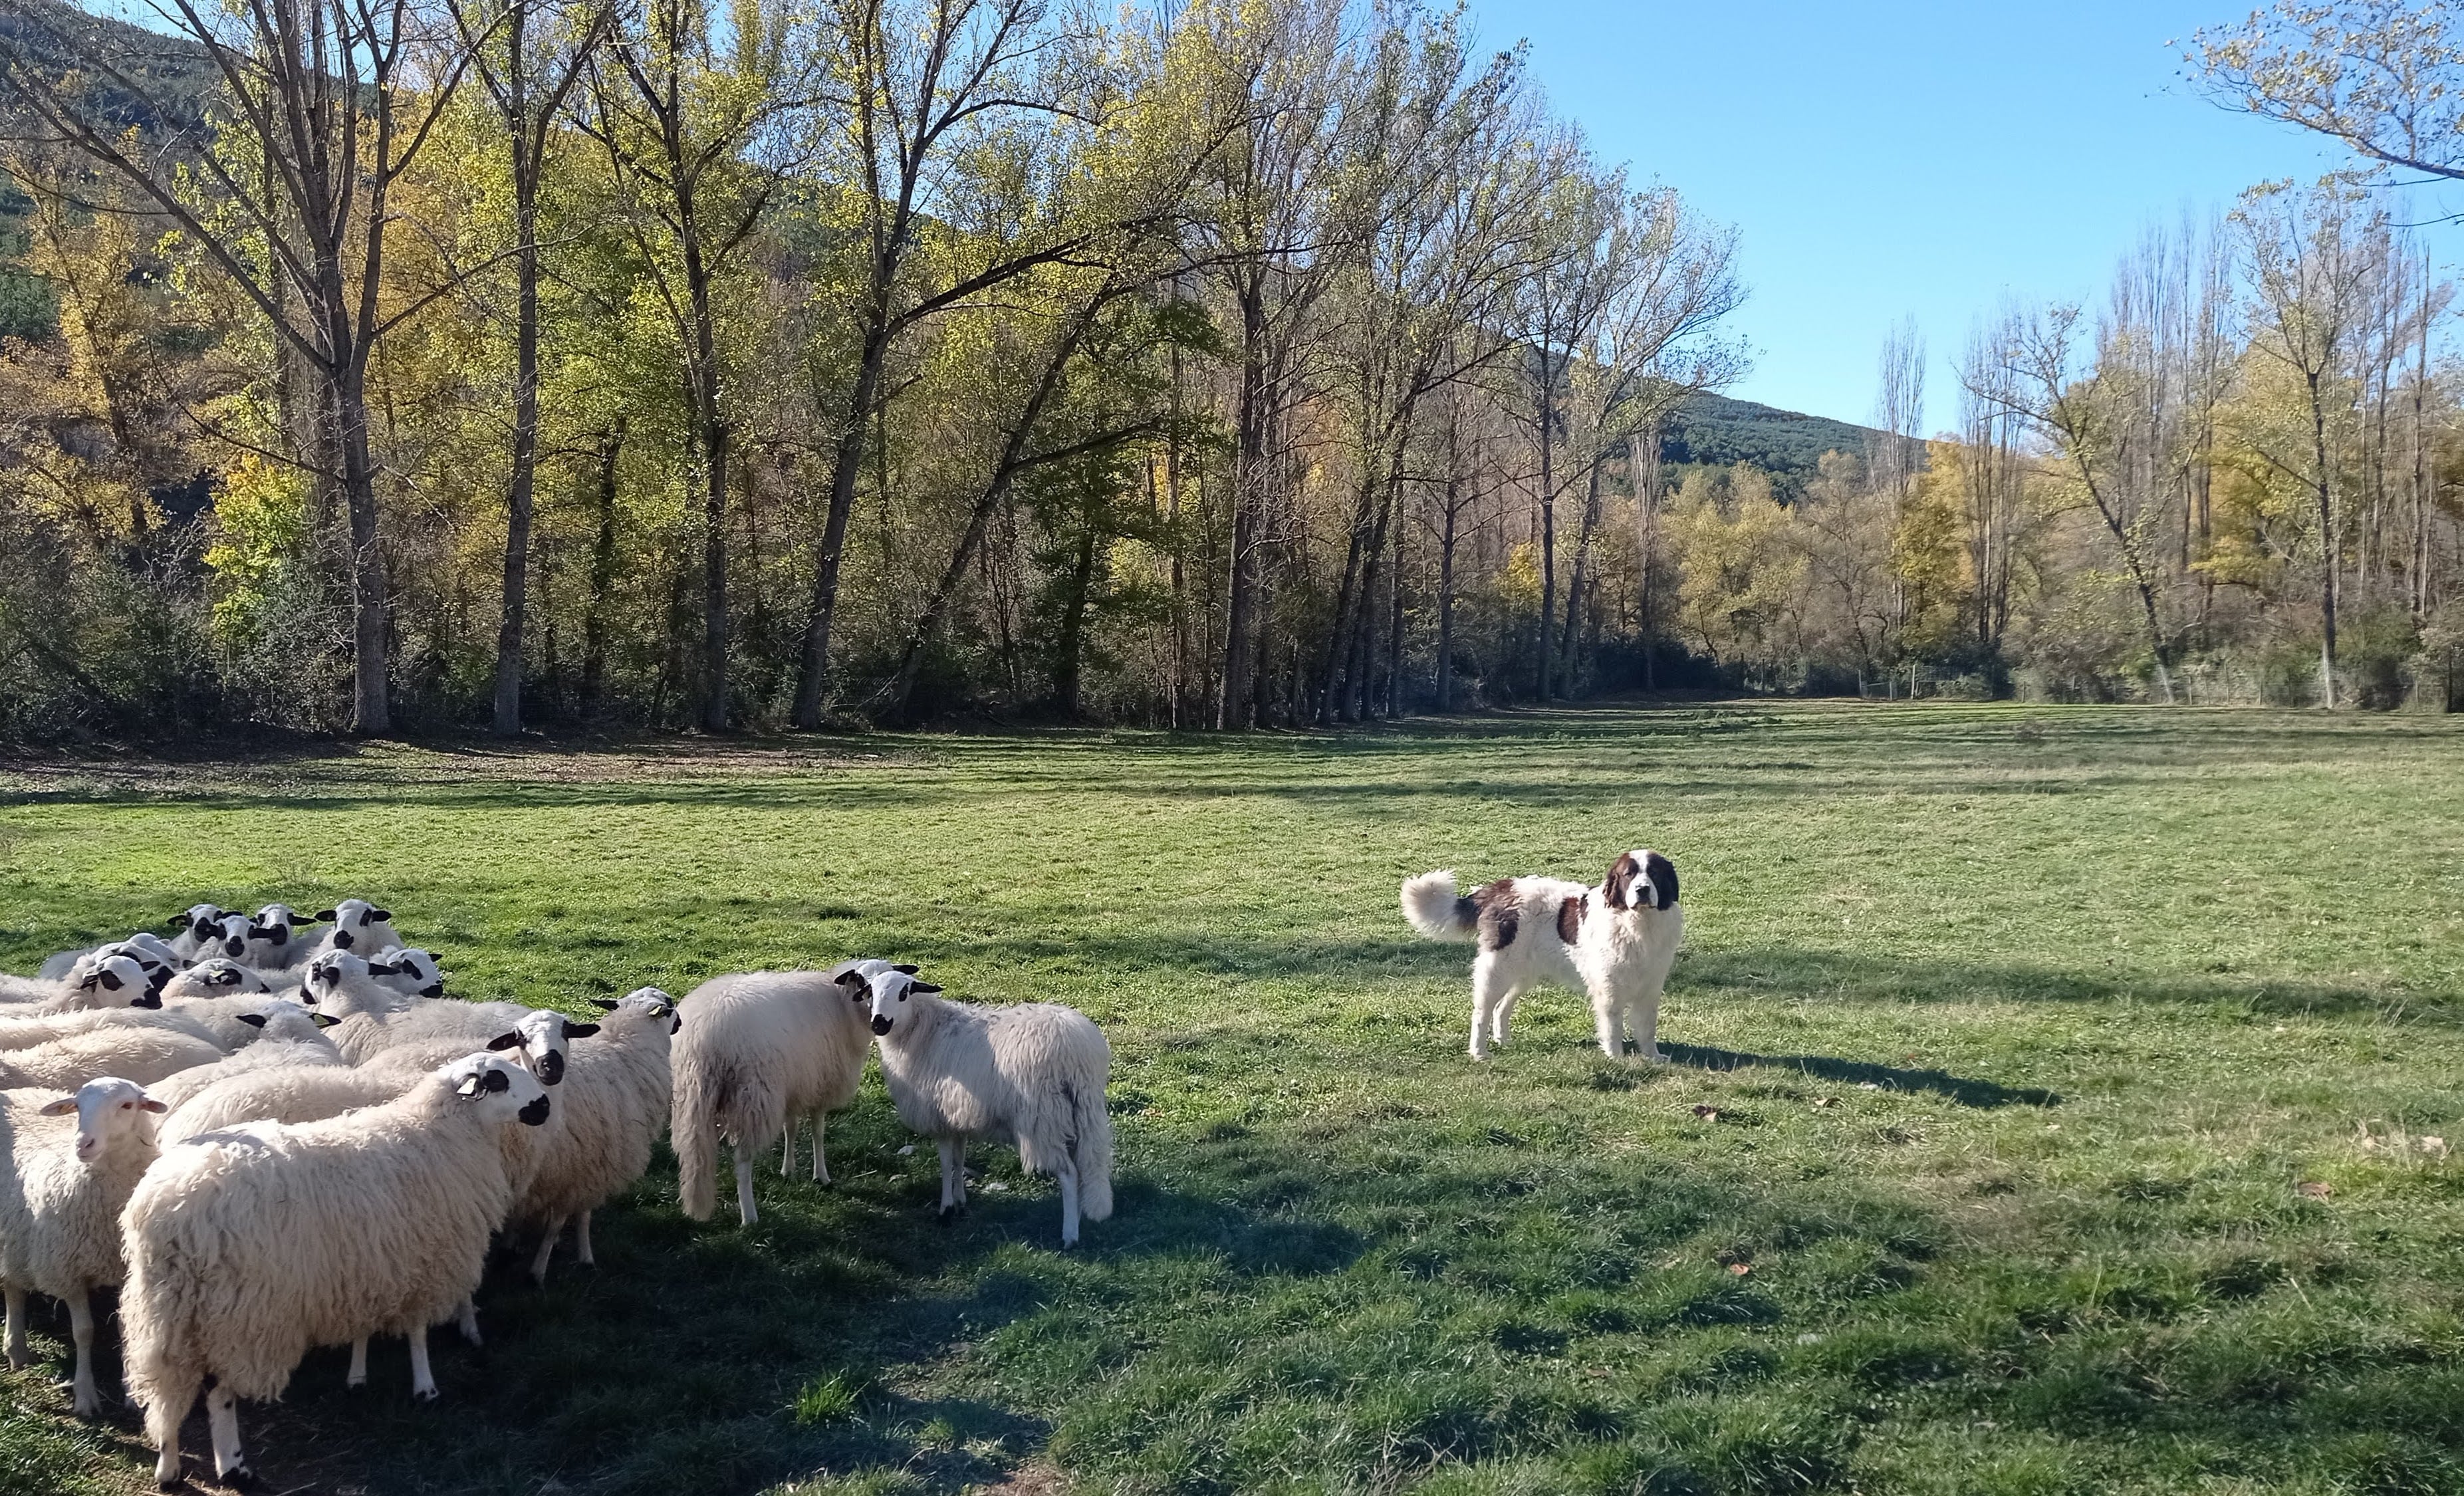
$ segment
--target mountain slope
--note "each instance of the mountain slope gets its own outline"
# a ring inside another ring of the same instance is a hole
[[[1834,450],[1862,458],[1870,441],[1885,434],[1858,425],[1712,394],[1702,394],[1687,401],[1665,429],[1661,446],[1661,462],[1676,466],[1730,466],[1742,462],[1759,468],[1778,478],[1785,496],[1793,496],[1817,473],[1820,456]]]

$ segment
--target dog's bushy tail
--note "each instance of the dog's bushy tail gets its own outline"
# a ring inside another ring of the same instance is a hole
[[[1423,937],[1441,940],[1460,940],[1471,937],[1475,923],[1464,916],[1453,870],[1434,870],[1403,881],[1400,891],[1401,911],[1409,923]]]

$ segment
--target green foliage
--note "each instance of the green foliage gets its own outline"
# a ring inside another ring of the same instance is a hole
[[[669,1162],[596,1220],[597,1270],[560,1265],[542,1295],[509,1263],[482,1289],[487,1350],[436,1340],[443,1412],[344,1390],[340,1349],[312,1354],[283,1402],[243,1412],[267,1483],[436,1496],[545,1485],[595,1491],[1257,1491],[2076,1493],[2446,1491],[2464,1478],[2464,1291],[2446,1268],[2464,1221],[2453,869],[2464,865],[2457,729],[2438,717],[1931,705],[1542,713],[1417,731],[1231,741],[1137,733],[759,740],[739,753],[649,739],[483,755],[384,746],[227,763],[56,759],[0,780],[0,966],[12,969],[192,903],[382,895],[472,996],[580,1006],[647,981],[682,993],[717,972],[896,953],[971,999],[1068,1001],[1101,1021],[1114,1045],[1119,1213],[1060,1254],[1054,1190],[988,1147],[971,1214],[937,1225],[933,1149],[913,1153],[876,1081],[828,1126],[834,1186],[759,1172],[760,1226],[682,1220]],[[1684,870],[1689,935],[1663,1017],[1664,1069],[1602,1060],[1575,995],[1534,992],[1495,1061],[1463,1059],[1467,951],[1413,939],[1393,911],[1396,879],[1431,867],[1591,877],[1631,841],[1666,848]],[[144,1474],[130,1414],[89,1431],[66,1416],[60,1323],[34,1315],[35,1367],[0,1378],[0,1469],[29,1493],[121,1491]],[[375,1390],[402,1385],[381,1341]]]

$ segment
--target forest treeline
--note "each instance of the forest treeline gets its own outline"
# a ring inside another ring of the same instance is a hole
[[[720,729],[931,720],[970,713],[1201,727],[1319,724],[1649,687],[2446,706],[2456,696],[2464,412],[2441,335],[2453,291],[2363,184],[2256,188],[2229,218],[2150,235],[2097,306],[2012,307],[1981,322],[1958,360],[1959,429],[1926,436],[1924,348],[1911,330],[1885,349],[1876,428],[1803,470],[1696,460],[1722,448],[1704,398],[1744,373],[1734,237],[1551,115],[1519,51],[1484,51],[1463,13],[1395,0],[1204,0],[1111,12],[1039,0],[165,0],[162,34],[29,0],[0,26],[0,737],[179,731],[255,722],[362,733],[585,722]]]

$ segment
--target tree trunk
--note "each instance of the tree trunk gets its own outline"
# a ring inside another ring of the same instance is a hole
[[[354,608],[354,709],[351,732],[361,736],[385,736],[392,731],[388,691],[387,588],[373,463],[369,446],[362,367],[346,359],[339,377],[331,381],[328,396],[339,451],[351,550],[350,571]]]
[[[1448,475],[1445,506],[1442,513],[1439,578],[1439,622],[1435,687],[1437,712],[1443,714],[1453,711],[1452,666],[1453,629],[1455,597],[1454,565],[1458,536],[1458,479],[1451,471]]]
[[[1221,685],[1215,725],[1223,732],[1244,728],[1250,724],[1256,622],[1261,585],[1257,556],[1265,463],[1266,375],[1264,345],[1265,323],[1262,272],[1253,272],[1241,287],[1243,354],[1238,412],[1226,599],[1226,627]]]
[[[1537,684],[1539,699],[1545,703],[1551,699],[1553,679],[1552,627],[1554,619],[1553,430],[1553,373],[1544,353],[1539,442],[1539,489],[1542,593],[1540,603]]]
[[[612,590],[617,550],[616,514],[618,456],[626,434],[627,420],[621,414],[601,445],[597,505],[597,524],[589,574],[589,597],[584,621],[583,650],[578,710],[585,721],[595,716],[601,704],[605,666],[609,597]]]
[[[1081,712],[1080,687],[1085,617],[1091,589],[1098,536],[1092,513],[1088,516],[1069,577],[1069,583],[1057,642],[1054,673],[1054,693],[1056,708],[1066,717],[1074,719]]]
[[[528,557],[533,517],[539,400],[539,254],[536,235],[537,187],[535,172],[520,159],[524,147],[517,142],[514,187],[516,191],[517,302],[516,339],[516,377],[507,535],[502,572],[502,607],[494,680],[493,729],[499,736],[518,735],[522,729],[521,695]],[[517,90],[522,74],[517,61],[512,77]],[[517,50],[521,44],[517,28],[512,43]],[[517,92],[516,109],[526,108]]]
[[[2341,549],[2334,526],[2331,479],[2324,432],[2325,417],[2320,376],[2314,373],[2307,376],[2313,419],[2314,454],[2322,567],[2321,613],[2322,631],[2321,659],[2322,709],[2333,711],[2337,703],[2335,683],[2338,581]]]
[[[1573,574],[1570,583],[1558,654],[1563,674],[1562,693],[1568,700],[1573,696],[1578,657],[1576,647],[1578,623],[1589,575],[1589,561],[1600,510],[1600,462],[1595,458],[1591,466]]]

